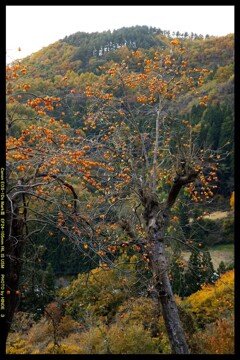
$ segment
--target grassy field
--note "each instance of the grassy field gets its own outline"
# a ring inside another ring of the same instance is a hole
[[[212,258],[213,266],[214,264],[214,269],[218,269],[216,268],[218,267],[220,262],[222,261],[227,265],[228,265],[234,262],[234,244],[224,244],[220,245],[217,245],[213,247],[210,249],[210,253]]]
[[[227,211],[216,211],[208,215],[205,215],[204,217],[205,219],[216,220],[225,218],[231,216],[231,212]]]
[[[213,266],[216,271],[221,261],[223,261],[225,264],[227,266],[234,262],[234,244],[220,244],[222,245],[217,245],[209,249],[212,260]],[[189,259],[190,253],[191,252],[183,252],[182,255],[186,262]]]
[[[216,271],[221,261],[223,261],[225,264],[227,266],[234,262],[234,244],[222,244],[220,245],[216,245],[212,247],[209,250],[211,255],[213,266]],[[222,219],[233,216],[233,212],[231,211],[216,211],[204,216],[205,219],[216,220]],[[183,252],[183,259],[188,260],[190,254],[187,252]]]

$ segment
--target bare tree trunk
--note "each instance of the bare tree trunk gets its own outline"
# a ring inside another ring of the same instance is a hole
[[[168,266],[164,250],[164,242],[155,242],[154,245],[154,249],[153,253],[151,266],[152,266],[154,286],[155,296],[161,305],[163,317],[171,347],[172,353],[177,354],[189,354],[189,352],[185,337],[174,296],[168,275]]]
[[[153,245],[152,255],[149,258],[153,276],[153,288],[154,296],[161,305],[163,317],[171,347],[173,354],[189,354],[189,352],[177,307],[168,275],[168,265],[165,253],[164,244],[164,225],[165,221],[164,210],[160,208],[157,199],[150,197],[145,204],[145,209],[144,216],[148,230],[148,242]]]

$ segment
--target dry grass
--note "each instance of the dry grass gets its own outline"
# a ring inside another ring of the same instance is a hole
[[[214,264],[214,269],[217,269],[219,265],[219,264],[222,260],[225,264],[227,266],[234,262],[234,244],[225,244],[227,245],[222,245],[216,246],[209,250],[212,258],[213,266]]]
[[[222,260],[225,264],[227,266],[234,262],[234,245],[232,244],[225,244],[227,245],[223,245],[215,246],[210,249],[209,250],[214,268],[216,271],[219,266],[219,265]],[[185,261],[189,261],[188,260],[190,256],[190,252],[182,251],[182,256]]]
[[[225,218],[231,215],[229,211],[217,211],[212,213],[208,215],[206,215],[205,214],[204,219],[216,220]]]

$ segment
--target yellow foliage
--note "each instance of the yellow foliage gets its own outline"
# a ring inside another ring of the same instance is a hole
[[[230,202],[230,206],[232,210],[234,209],[235,201],[235,192],[233,191],[231,195]]]
[[[40,354],[40,352],[37,348],[36,350],[32,351],[31,354]]]
[[[185,300],[186,304],[190,305],[191,310],[196,316],[199,321],[210,322],[219,318],[219,314],[228,316],[232,314],[234,309],[234,270],[231,270],[221,275],[214,285],[206,285],[202,286],[202,289],[191,295]]]
[[[97,327],[92,326],[87,332],[83,332],[80,336],[79,334],[78,342],[80,347],[79,353],[82,354],[100,354],[107,353],[107,344],[105,340],[105,337],[107,330],[106,326],[102,325],[103,326],[95,326]]]
[[[80,352],[80,348],[78,345],[72,344],[70,345],[62,344],[58,346],[57,346],[52,343],[50,343],[47,347],[45,353],[46,354],[79,354]]]
[[[29,354],[30,350],[30,347],[26,340],[21,339],[20,337],[16,337],[13,341],[10,341],[6,348],[6,354]]]
[[[150,335],[150,331],[144,330],[143,325],[139,324],[124,325],[119,322],[112,325],[107,335],[109,349],[112,354],[158,354],[159,339],[153,339]]]
[[[126,301],[121,305],[120,305],[118,310],[117,315],[121,320],[121,322],[125,322],[129,324],[133,324],[134,323],[143,325],[145,329],[151,329],[153,326],[156,327],[158,326],[158,309],[155,302],[149,298],[139,298],[135,299],[131,298]]]

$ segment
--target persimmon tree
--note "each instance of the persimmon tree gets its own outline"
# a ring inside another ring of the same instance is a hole
[[[170,265],[168,254],[165,250],[166,243],[170,244],[168,226],[178,221],[173,211],[181,190],[195,203],[203,204],[212,200],[218,181],[216,173],[220,156],[217,150],[197,148],[191,123],[178,113],[178,103],[194,96],[201,105],[207,107],[208,96],[199,92],[206,76],[208,69],[190,69],[184,57],[185,50],[178,40],[173,40],[171,54],[157,52],[147,58],[140,50],[133,53],[120,63],[111,63],[107,68],[101,67],[102,74],[86,87],[85,95],[87,108],[78,129],[72,129],[60,119],[54,119],[54,110],[61,107],[59,98],[35,95],[24,79],[27,69],[20,64],[7,67],[7,217],[8,229],[6,247],[8,272],[7,277],[7,331],[9,329],[19,296],[19,281],[24,247],[34,234],[39,233],[49,224],[64,238],[68,237],[74,246],[106,270],[114,266],[113,260],[122,252],[136,253],[148,273],[148,290],[161,308],[173,354],[189,353],[171,286],[169,275]],[[73,88],[70,96],[77,97],[77,92]],[[185,244],[192,246],[186,238]],[[50,230],[49,242],[52,234]]]
[[[19,289],[19,279],[23,262],[23,253],[26,245],[33,240],[33,236],[40,233],[49,226],[56,229],[60,232],[66,222],[73,233],[79,232],[82,226],[84,231],[91,228],[83,212],[79,212],[80,201],[79,196],[87,197],[87,188],[78,180],[84,177],[89,178],[89,168],[94,167],[104,168],[104,163],[89,160],[89,141],[84,139],[83,133],[80,129],[72,130],[69,125],[64,123],[62,119],[56,119],[53,111],[61,109],[60,99],[52,96],[37,96],[31,92],[31,87],[25,78],[28,69],[19,62],[7,67],[6,72],[7,83],[6,94],[7,111],[6,130],[6,217],[7,224],[6,245],[6,266],[8,270],[6,276],[6,333],[8,334],[16,306],[22,295]],[[88,180],[97,188],[100,186],[93,178]],[[49,242],[53,233],[49,230]],[[63,110],[60,117],[64,116]]]
[[[106,167],[99,169],[92,166],[88,174],[84,178],[84,184],[91,184],[93,178],[99,185],[97,190],[98,196],[96,202],[89,201],[87,205],[87,215],[89,219],[98,219],[91,241],[84,245],[86,250],[97,249],[102,262],[111,267],[110,253],[115,254],[121,249],[139,253],[150,275],[149,291],[161,307],[173,354],[189,353],[168,274],[170,265],[165,250],[168,224],[177,220],[171,217],[171,211],[181,190],[189,194],[192,202],[203,204],[212,200],[218,181],[216,173],[220,155],[215,151],[196,147],[193,130],[190,121],[184,119],[183,114],[178,114],[178,102],[194,96],[203,107],[207,106],[208,96],[199,93],[205,77],[208,73],[207,69],[190,69],[184,57],[185,50],[177,40],[172,40],[172,54],[157,52],[151,57],[147,58],[140,50],[133,53],[120,63],[111,63],[109,67],[101,67],[102,74],[94,84],[87,86],[85,94],[88,98],[88,112],[84,119],[83,129],[89,142],[92,159],[104,162]],[[71,236],[67,228],[66,233]]]

